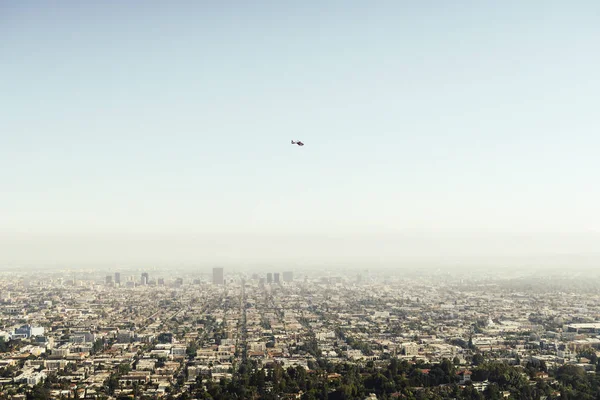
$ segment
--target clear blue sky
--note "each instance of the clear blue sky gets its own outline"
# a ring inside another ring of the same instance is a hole
[[[47,234],[245,233],[250,234],[307,233],[329,234],[394,232],[432,234],[509,232],[584,233],[600,229],[600,51],[599,1],[339,1],[60,1],[0,1],[0,233]],[[303,148],[290,145],[291,138],[305,141]]]

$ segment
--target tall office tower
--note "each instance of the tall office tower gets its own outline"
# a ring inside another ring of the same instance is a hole
[[[143,285],[147,285],[149,281],[149,274],[145,272],[146,273],[142,273],[141,278],[141,284]]]
[[[283,281],[286,282],[292,282],[293,280],[293,272],[291,271],[284,271],[283,274]]]
[[[224,283],[224,269],[221,267],[217,268],[213,268],[213,284],[218,285],[223,285]]]
[[[175,282],[175,286],[177,287],[181,287],[183,284],[183,278],[176,278]]]
[[[280,282],[280,274],[278,273],[274,273],[274,282],[277,284],[281,283]]]
[[[112,285],[113,279],[114,278],[110,275],[108,275],[107,277],[106,275],[105,281],[106,285]]]
[[[163,286],[165,285],[164,278],[159,278],[157,282],[157,283],[159,286]]]
[[[119,272],[116,272],[114,275],[114,280],[115,284],[120,285],[121,281],[121,276]]]
[[[273,280],[273,278],[272,273],[267,273],[267,284],[271,284]]]

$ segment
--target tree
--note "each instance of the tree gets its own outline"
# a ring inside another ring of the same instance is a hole
[[[118,372],[119,376],[125,375],[130,372],[131,368],[131,366],[127,363],[123,363],[118,366]]]
[[[27,400],[47,400],[51,399],[50,392],[51,391],[42,384],[44,383],[41,383],[34,386],[30,393],[27,394]]]
[[[117,374],[114,373],[113,372],[105,382],[105,386],[107,387],[108,394],[112,396],[113,394],[114,396],[115,391],[119,386],[119,380]]]
[[[485,389],[484,393],[486,399],[495,400],[499,400],[502,398],[501,395],[500,390],[497,384],[491,384]]]
[[[477,353],[473,355],[472,362],[473,365],[478,366],[484,363],[484,356],[479,353]]]
[[[586,375],[585,370],[581,367],[573,365],[564,365],[557,369],[556,378],[564,384],[569,385],[573,387],[577,387],[583,385],[585,381]]]
[[[8,351],[9,349],[9,347],[3,336],[0,336],[0,353],[3,353]]]
[[[194,342],[192,342],[186,349],[186,355],[190,358],[188,359],[193,359],[196,355],[196,354],[198,347],[196,343]]]
[[[104,347],[104,343],[102,339],[97,339],[94,343],[92,347],[91,353],[92,355],[96,354],[101,351],[102,351]]]
[[[172,341],[172,333],[160,333],[157,338],[158,342],[161,343],[171,343]]]

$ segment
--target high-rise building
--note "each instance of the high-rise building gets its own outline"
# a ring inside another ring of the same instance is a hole
[[[106,285],[112,285],[113,281],[113,277],[111,275],[107,275],[109,276],[106,276],[105,281]]]
[[[141,274],[141,284],[143,285],[147,285],[149,281],[149,274],[145,272]]]
[[[280,282],[280,274],[278,273],[274,273],[274,283],[279,284]]]
[[[120,285],[121,281],[121,276],[119,272],[116,272],[114,275],[114,280],[115,284]]]
[[[165,282],[164,283],[164,278],[160,278],[157,280],[157,284],[160,286],[164,286]]]
[[[286,282],[292,282],[293,280],[293,272],[291,271],[284,271],[283,274],[283,281]]]
[[[221,266],[217,268],[213,268],[213,284],[218,285],[223,285],[224,283],[224,270]]]
[[[267,273],[267,284],[271,284],[273,280],[273,278],[272,273]]]

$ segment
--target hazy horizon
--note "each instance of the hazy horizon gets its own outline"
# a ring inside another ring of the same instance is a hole
[[[584,267],[597,266],[600,262],[600,252],[597,248],[600,234],[578,235],[501,235],[497,234],[421,235],[391,234],[346,234],[336,235],[314,234],[207,234],[185,235],[181,234],[91,235],[0,235],[0,240],[3,244],[0,254],[0,265],[38,265],[85,266],[94,265],[107,267],[126,266],[141,266],[195,265],[207,267],[219,265],[245,267],[269,265],[306,267],[320,265],[336,267],[340,266],[372,268],[388,268],[396,266],[406,268],[423,266],[434,267],[463,266],[478,267]]]
[[[473,2],[460,3],[383,1],[267,2],[85,2],[67,1],[56,4],[34,0],[0,4],[1,61],[0,136],[0,265],[43,264],[195,263],[224,264],[287,263],[291,264],[340,263],[394,265],[402,263],[513,265],[599,265],[600,221],[599,156],[600,53],[594,51],[600,38],[600,3],[591,1]],[[304,141],[305,147],[291,146],[291,139]]]

